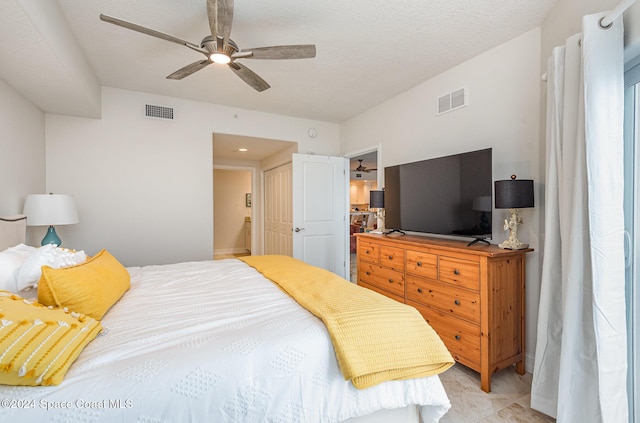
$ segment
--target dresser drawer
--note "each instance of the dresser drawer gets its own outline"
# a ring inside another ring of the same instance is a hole
[[[436,254],[407,250],[406,253],[406,270],[408,274],[413,274],[415,275],[433,279],[437,279],[438,275],[438,257]]]
[[[404,303],[404,297],[399,296],[392,293],[379,288],[377,286],[373,285],[360,281],[358,283],[359,287],[360,286],[371,290],[379,293],[387,297],[395,300],[401,303]]]
[[[401,248],[397,248],[381,245],[380,248],[380,265],[386,267],[402,272],[404,272],[405,258],[405,250]]]
[[[479,326],[437,311],[408,300],[407,304],[414,306],[439,335],[456,361],[460,361],[464,364],[473,367],[479,368],[480,364],[480,343],[481,335]]]
[[[479,263],[473,261],[450,257],[444,256],[440,256],[439,261],[439,280],[443,282],[449,283],[473,290],[479,290]]]
[[[379,258],[379,245],[364,241],[358,239],[357,244],[357,257],[359,261],[363,261],[371,263],[378,264]]]
[[[480,302],[479,293],[455,288],[435,281],[408,275],[406,281],[407,291],[406,295],[408,300],[412,300],[439,310],[444,313],[462,318],[476,324],[480,324]]]
[[[358,285],[362,282],[369,285],[372,285],[401,297],[404,298],[405,283],[404,282],[404,273],[366,263],[359,263],[357,271]]]

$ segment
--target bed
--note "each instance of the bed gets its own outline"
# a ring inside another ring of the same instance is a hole
[[[0,386],[0,421],[105,422],[345,422],[437,422],[451,406],[438,375],[382,382],[363,389],[355,388],[353,380],[345,380],[325,324],[252,266],[240,260],[228,259],[154,266],[129,267],[130,288],[108,311],[100,321],[103,330],[79,354],[58,386]],[[0,221],[0,251],[24,241],[24,221],[14,217]],[[29,297],[29,291],[17,293],[23,297]]]

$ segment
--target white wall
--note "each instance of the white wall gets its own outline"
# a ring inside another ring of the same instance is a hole
[[[218,132],[299,142],[300,151],[334,155],[339,153],[339,125],[142,93],[104,87],[102,94],[103,118],[98,120],[46,114],[46,145],[47,149],[46,180],[48,191],[73,194],[77,201],[80,224],[56,228],[66,246],[82,249],[92,254],[105,247],[126,265],[138,265],[208,259],[213,256],[212,133]],[[143,118],[143,104],[171,106],[175,111],[175,120],[171,122]],[[318,136],[312,139],[306,134],[311,126],[318,130]]]
[[[138,265],[208,259],[213,256],[213,189],[212,132],[218,132],[299,142],[301,151],[312,151],[318,154],[337,154],[339,150],[339,129],[337,125],[148,94],[105,87],[102,93],[102,120],[46,114],[47,191],[74,194],[80,218],[80,224],[57,228],[65,246],[84,249],[91,255],[105,247],[126,265]],[[175,119],[171,122],[143,118],[143,108],[146,103],[174,107]],[[318,137],[311,140],[306,133],[310,127],[318,128]]]
[[[11,215],[21,213],[26,195],[33,193],[45,193],[45,120],[44,113],[27,100],[4,81],[0,79],[0,147],[0,215]],[[27,241],[38,244],[44,235],[44,228],[29,228]]]
[[[518,233],[521,240],[530,244],[536,251],[527,255],[527,320],[526,324],[527,368],[532,370],[541,262],[539,251],[539,200],[541,196],[539,165],[540,119],[540,49],[541,31],[537,28],[445,72],[402,94],[342,124],[342,152],[354,151],[378,142],[382,144],[382,167],[489,147],[493,148],[493,180],[508,179],[512,173],[523,179],[533,179],[536,183],[536,208],[520,210],[524,222]],[[464,86],[468,87],[470,106],[436,117],[436,98]],[[502,230],[507,211],[497,210],[493,215],[493,243],[502,242],[507,234]]]

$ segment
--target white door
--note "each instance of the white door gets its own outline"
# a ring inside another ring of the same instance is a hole
[[[293,257],[315,266],[321,267],[346,278],[348,274],[348,212],[347,200],[348,160],[344,158],[301,154],[293,154]]]
[[[265,195],[264,206],[264,254],[275,254],[292,256],[292,164],[289,163],[270,170],[264,173],[264,189]]]

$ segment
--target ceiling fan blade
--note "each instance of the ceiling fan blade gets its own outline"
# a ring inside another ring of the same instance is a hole
[[[211,33],[214,38],[221,37],[227,42],[230,38],[231,29],[233,17],[234,4],[234,0],[207,0],[207,12]]]
[[[132,30],[149,35],[178,44],[183,45],[200,52],[204,54],[208,54],[197,45],[173,36],[129,22],[103,14],[100,14],[100,19],[103,21]]]
[[[192,74],[212,63],[208,60],[204,60],[202,61],[197,61],[186,66],[174,72],[166,77],[168,79],[180,80]]]
[[[315,45],[285,45],[281,46],[262,47],[251,49],[243,49],[243,53],[248,51],[253,54],[248,58],[259,59],[295,59],[314,58],[316,55],[316,49]]]
[[[271,87],[270,85],[254,72],[245,66],[239,63],[232,62],[228,65],[233,71],[233,72],[249,85],[255,89],[256,91],[261,92]]]

